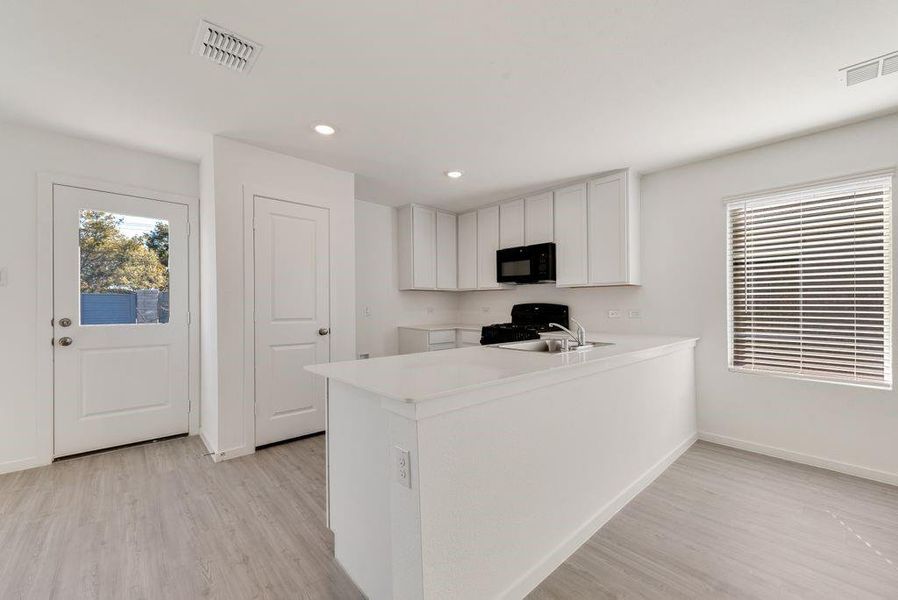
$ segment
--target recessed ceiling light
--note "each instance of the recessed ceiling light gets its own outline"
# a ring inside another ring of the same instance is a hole
[[[451,170],[446,172],[445,171],[445,175],[450,178],[455,179],[462,177],[463,173],[463,171],[459,170]]]
[[[314,131],[321,135],[325,136],[329,136],[335,134],[336,130],[333,126],[321,123],[313,126]]]

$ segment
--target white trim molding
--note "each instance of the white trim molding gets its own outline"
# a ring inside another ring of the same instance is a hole
[[[811,466],[887,484],[898,486],[898,473],[894,473],[883,471],[804,453],[707,432],[701,432],[697,435],[700,440],[754,453],[781,459],[800,464]]]

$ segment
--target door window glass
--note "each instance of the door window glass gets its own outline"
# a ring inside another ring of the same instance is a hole
[[[87,325],[168,323],[170,310],[169,301],[169,224],[166,220],[124,215],[84,208],[80,213],[79,235],[80,257],[80,323]]]

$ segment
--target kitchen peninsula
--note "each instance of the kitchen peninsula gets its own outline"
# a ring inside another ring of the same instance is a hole
[[[370,599],[522,598],[693,443],[696,435],[694,377],[694,338],[639,335],[592,334],[589,339],[611,345],[564,353],[531,352],[484,346],[310,366],[305,368],[328,379],[328,521],[335,536],[335,556],[359,587]]]

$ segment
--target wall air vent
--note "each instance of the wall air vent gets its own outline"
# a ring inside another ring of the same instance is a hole
[[[842,80],[846,86],[852,86],[870,80],[875,79],[881,75],[884,76],[898,72],[898,53],[894,53],[887,54],[845,67],[839,70]]]
[[[201,56],[219,65],[239,73],[247,74],[252,68],[262,49],[261,45],[240,35],[204,20],[199,23],[193,46],[192,54]]]
[[[882,74],[883,76],[891,74],[898,72],[898,54],[894,54],[884,58],[882,61]]]

